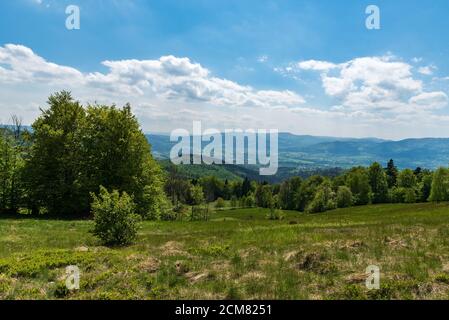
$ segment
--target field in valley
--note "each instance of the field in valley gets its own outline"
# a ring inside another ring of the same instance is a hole
[[[243,209],[218,211],[212,214],[209,222],[144,222],[134,245],[122,248],[104,248],[89,231],[94,223],[86,220],[61,220],[0,218],[0,299],[449,299],[449,204],[415,204],[366,206],[344,209],[313,215],[285,211],[286,217],[280,221],[266,220],[267,209]],[[370,265],[378,265],[381,269],[381,289],[368,291],[365,286],[365,268]],[[69,292],[65,286],[65,267],[76,264],[81,270],[80,290]]]

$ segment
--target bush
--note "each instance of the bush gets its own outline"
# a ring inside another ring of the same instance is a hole
[[[267,215],[267,219],[272,220],[283,220],[285,216],[284,212],[281,210],[273,208],[272,207]]]
[[[225,208],[226,204],[223,198],[219,197],[216,202],[216,208],[218,209]]]
[[[341,186],[338,188],[337,195],[337,204],[338,208],[346,208],[352,206],[353,202],[353,198],[351,190],[347,187],[345,186]]]
[[[138,224],[140,217],[134,213],[135,205],[132,199],[128,194],[124,192],[121,195],[116,189],[110,194],[107,189],[101,186],[99,195],[92,194],[93,201],[92,204],[92,212],[94,216],[94,220],[95,224],[93,234],[100,238],[103,243],[107,245],[126,245],[132,243],[135,239],[137,234]]]

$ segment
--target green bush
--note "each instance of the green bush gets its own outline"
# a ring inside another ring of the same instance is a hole
[[[335,199],[335,194],[332,189],[328,183],[323,183],[318,189],[312,201],[309,205],[306,210],[307,213],[317,213],[324,212],[330,210],[336,209],[337,205]]]
[[[272,220],[283,220],[285,216],[284,212],[281,210],[273,208],[272,207],[267,215],[267,219]]]
[[[227,205],[226,204],[223,198],[219,197],[216,202],[216,208],[219,209],[223,208]]]
[[[353,202],[353,196],[351,191],[348,187],[344,186],[340,186],[338,189],[337,194],[337,207],[340,208],[346,208],[352,206]]]
[[[105,188],[101,186],[99,196],[93,194],[92,211],[94,218],[95,225],[93,231],[94,235],[98,236],[105,245],[126,245],[132,243],[135,239],[137,234],[138,224],[141,216],[134,214],[135,205],[132,199],[128,194],[124,192],[121,194],[115,189],[111,194]]]

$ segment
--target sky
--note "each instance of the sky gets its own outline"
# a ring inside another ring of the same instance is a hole
[[[202,121],[203,128],[230,129],[271,129],[298,134],[395,139],[426,137],[449,137],[449,18],[449,2],[445,0],[424,1],[408,0],[340,0],[177,0],[0,0],[0,122],[7,123],[13,114],[20,116],[25,124],[31,124],[45,106],[49,95],[60,90],[69,90],[75,98],[85,104],[94,103],[123,105],[130,102],[145,132],[170,132],[180,128],[192,131],[192,121]],[[70,4],[80,8],[80,30],[66,29],[66,9]],[[380,12],[380,30],[367,29],[365,22],[369,15],[365,11],[368,5],[376,5]]]

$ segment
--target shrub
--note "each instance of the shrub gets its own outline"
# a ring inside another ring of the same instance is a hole
[[[95,224],[93,233],[100,238],[103,243],[107,245],[126,245],[131,243],[136,237],[140,216],[134,214],[135,205],[132,199],[128,194],[124,192],[121,194],[116,190],[110,193],[105,188],[101,186],[99,195],[92,194],[93,201],[92,204],[92,212],[94,216],[94,220]]]
[[[227,205],[226,204],[223,198],[219,197],[216,202],[216,208],[219,209],[223,208]]]
[[[283,220],[285,216],[284,212],[281,210],[273,208],[272,207],[267,215],[267,219],[272,220]]]
[[[345,186],[341,186],[338,188],[337,195],[337,204],[338,208],[345,208],[350,207],[353,203],[353,198],[351,190],[347,187]]]

